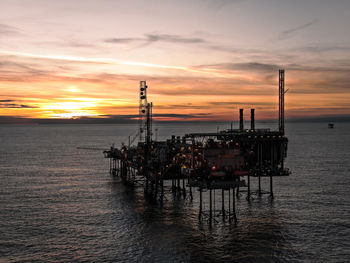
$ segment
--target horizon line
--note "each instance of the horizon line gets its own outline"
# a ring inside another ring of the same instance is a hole
[[[30,118],[10,116],[0,116],[0,125],[5,124],[31,125],[42,124],[138,124],[138,120],[134,118],[125,118],[122,114],[119,119],[116,115],[116,117],[102,118],[90,117],[68,118]],[[285,120],[287,122],[346,122],[350,121],[350,115],[325,115],[323,116],[318,116],[310,117],[312,116],[300,117],[292,117]],[[218,120],[198,119],[194,120],[188,119],[182,118],[184,119],[166,120],[159,120],[153,119],[152,122],[155,123],[221,123],[238,123],[240,120]],[[278,118],[271,119],[255,119],[255,123],[265,123],[278,122]],[[249,123],[251,121],[248,118],[243,121]]]

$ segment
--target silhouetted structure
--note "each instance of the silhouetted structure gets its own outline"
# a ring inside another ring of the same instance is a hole
[[[255,110],[251,108],[251,129],[244,129],[243,120],[243,109],[239,110],[240,129],[231,129],[219,131],[215,133],[193,133],[182,136],[173,136],[165,141],[152,141],[152,104],[147,102],[147,86],[145,81],[140,81],[140,121],[139,136],[140,140],[136,146],[131,146],[132,142],[120,149],[112,147],[109,151],[104,151],[105,157],[110,159],[110,173],[116,176],[120,176],[126,185],[134,185],[138,182],[142,183],[146,195],[163,203],[165,183],[171,182],[171,190],[174,195],[193,198],[192,191],[196,187],[199,191],[199,217],[207,216],[211,224],[216,211],[213,207],[215,203],[215,191],[221,191],[221,209],[219,214],[226,218],[236,220],[235,198],[242,192],[242,188],[246,186],[247,199],[250,200],[252,194],[269,194],[273,199],[273,177],[280,176],[286,176],[290,174],[289,170],[284,167],[284,161],[286,157],[288,140],[284,135],[284,70],[279,70],[279,128],[277,132],[269,129],[255,129]],[[203,195],[206,191],[209,196],[209,210],[207,214],[203,209]],[[261,187],[261,178],[269,178],[270,184],[270,191],[263,191]],[[251,178],[258,178],[258,191],[251,191]],[[228,200],[228,207],[226,207],[225,196]]]

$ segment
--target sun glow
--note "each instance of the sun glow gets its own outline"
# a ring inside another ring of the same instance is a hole
[[[80,110],[86,108],[96,107],[97,106],[96,103],[90,102],[59,102],[57,103],[53,103],[46,106],[45,109],[50,110]]]
[[[49,117],[53,118],[66,119],[71,119],[83,117],[93,117],[98,116],[98,114],[94,114],[85,112],[81,112],[77,111],[78,112],[63,113],[57,114],[53,114]]]
[[[95,101],[71,101],[67,102],[67,101],[54,102],[45,104],[40,107],[43,112],[41,117],[48,118],[63,118],[67,119],[72,118],[86,117],[97,116],[100,114],[96,110],[98,106],[97,100]]]
[[[71,86],[63,90],[65,91],[73,93],[77,93],[82,91],[81,90],[75,86]]]

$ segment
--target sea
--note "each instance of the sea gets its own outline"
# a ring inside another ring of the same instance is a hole
[[[104,158],[102,151],[113,144],[118,147],[134,136],[138,127],[132,124],[86,125],[60,124],[36,125],[0,125],[0,262],[350,262],[350,122],[335,123],[335,129],[329,129],[326,122],[292,122],[286,124],[286,134],[289,140],[287,161],[285,165],[293,173],[288,177],[274,178],[274,200],[270,199],[267,195],[255,196],[248,203],[244,191],[236,201],[237,225],[217,217],[211,227],[206,220],[198,220],[198,191],[194,190],[194,200],[175,198],[171,193],[167,193],[163,206],[145,199],[142,187],[130,188],[109,174],[109,160]],[[229,129],[229,123],[194,123],[166,124],[154,124],[155,136],[160,140],[192,132],[215,132],[219,129]],[[257,128],[276,127],[275,123],[256,123]],[[263,179],[263,188],[268,191],[268,180]],[[253,180],[253,188],[258,187]]]

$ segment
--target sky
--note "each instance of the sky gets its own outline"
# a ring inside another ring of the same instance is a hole
[[[278,117],[278,69],[285,69],[286,89],[286,118],[350,115],[350,33],[350,0],[181,0],[150,0],[144,1],[126,0],[59,0],[0,0],[0,119],[23,118],[57,118],[137,118],[139,98],[139,82],[146,79],[148,86],[148,100],[153,102],[155,120],[184,121],[237,120],[239,108],[256,108],[256,119],[274,119]]]

